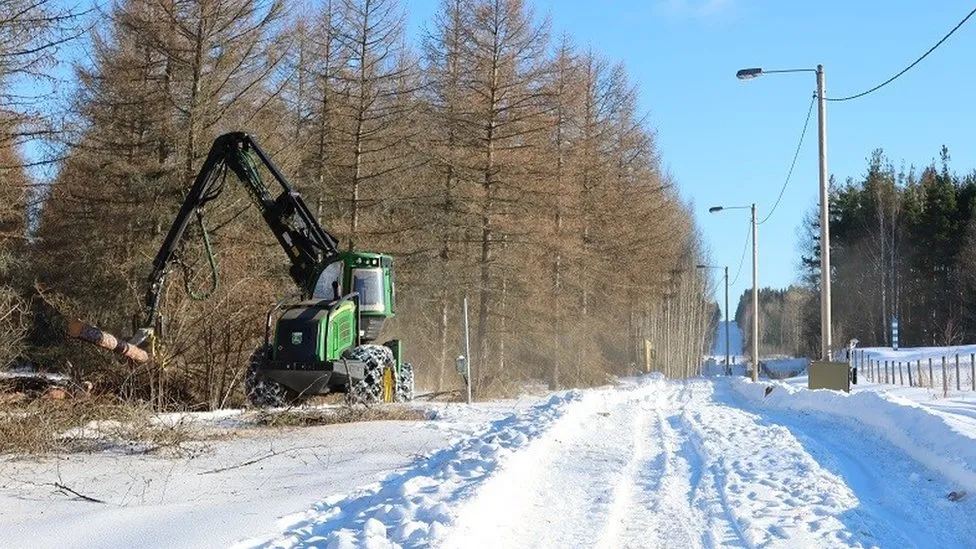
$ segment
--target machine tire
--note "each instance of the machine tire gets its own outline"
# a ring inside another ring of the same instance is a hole
[[[397,378],[396,388],[394,396],[394,401],[399,402],[407,402],[413,400],[414,394],[414,372],[412,364],[408,363],[403,363],[400,368]]]
[[[261,371],[260,367],[267,359],[270,349],[268,345],[260,345],[251,355],[244,381],[244,386],[246,399],[251,405],[262,408],[281,407],[295,403],[297,396],[291,391],[279,383],[264,376]]]
[[[394,360],[392,351],[387,347],[380,345],[361,345],[347,350],[344,354],[347,358],[364,362],[364,374],[363,379],[356,381],[351,381],[351,385],[348,395],[350,401],[354,403],[373,404],[381,401],[383,393],[383,370],[393,366]]]

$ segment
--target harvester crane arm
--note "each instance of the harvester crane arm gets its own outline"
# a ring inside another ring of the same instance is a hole
[[[220,195],[227,170],[232,171],[243,184],[291,262],[290,275],[305,295],[310,295],[321,267],[339,256],[338,243],[335,237],[321,227],[298,192],[294,190],[256,141],[247,133],[235,132],[222,135],[215,140],[154,261],[145,300],[145,330],[155,325],[158,306],[167,274],[172,263],[178,259],[180,247],[192,216],[196,216],[202,223],[203,207]],[[281,192],[276,197],[262,179],[258,166],[262,164],[281,187]]]

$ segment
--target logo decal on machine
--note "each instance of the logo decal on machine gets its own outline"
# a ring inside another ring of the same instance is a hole
[[[299,345],[302,343],[303,337],[303,332],[292,332],[291,337],[291,341],[292,345]]]

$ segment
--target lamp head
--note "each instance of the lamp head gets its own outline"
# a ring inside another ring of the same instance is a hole
[[[725,208],[722,206],[714,206],[709,208],[709,213],[715,213],[723,210]]]
[[[761,76],[763,72],[762,68],[748,68],[737,71],[736,76],[738,79],[743,80],[752,79]]]

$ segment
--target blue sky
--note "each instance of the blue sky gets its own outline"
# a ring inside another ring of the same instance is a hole
[[[641,103],[656,130],[663,161],[680,186],[683,197],[692,204],[715,265],[730,265],[731,277],[738,268],[748,229],[748,210],[707,214],[708,206],[756,203],[762,219],[775,201],[786,176],[815,86],[814,73],[767,75],[751,81],[737,81],[734,76],[736,69],[757,66],[771,69],[825,67],[827,96],[845,96],[870,88],[902,69],[936,42],[974,7],[972,1],[826,0],[816,3],[785,0],[527,0],[540,16],[550,17],[554,36],[566,32],[580,45],[591,45],[610,59],[623,61],[641,91]],[[976,64],[976,16],[930,56],[892,84],[860,100],[827,105],[828,167],[839,182],[864,173],[870,151],[881,146],[895,163],[929,164],[943,143],[949,147],[955,171],[966,172],[976,168],[974,149]],[[798,228],[804,212],[817,204],[818,186],[816,115],[814,111],[793,178],[773,217],[759,228],[759,286],[785,287],[796,279]],[[438,0],[410,0],[405,3],[415,37],[437,9]],[[747,254],[739,278],[730,290],[732,303],[751,286],[751,263]]]

